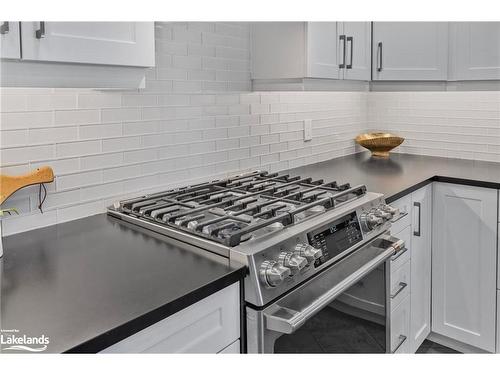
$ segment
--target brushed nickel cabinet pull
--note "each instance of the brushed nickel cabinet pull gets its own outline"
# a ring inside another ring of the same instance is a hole
[[[393,294],[390,295],[391,299],[393,299],[398,295],[406,288],[408,284],[400,281],[398,290]]]
[[[43,21],[41,21],[39,27],[38,31],[37,29],[35,35],[37,39],[41,39],[45,37],[45,22]]]
[[[379,42],[377,48],[377,71],[380,72],[382,71],[383,67],[383,47],[382,42]]]
[[[413,235],[419,237],[421,236],[421,203],[419,202],[414,202],[414,207],[417,208],[418,208],[418,230],[414,230]]]
[[[354,37],[350,36],[346,38],[346,44],[349,43],[350,53],[350,59],[349,64],[346,65],[346,69],[352,69],[353,63],[353,38]]]
[[[346,36],[344,35],[340,35],[339,40],[341,43],[342,41],[342,51],[343,49],[342,56],[342,62],[343,63],[339,64],[339,68],[345,68],[346,58]]]
[[[6,33],[7,35],[10,30],[9,21],[4,21],[0,26],[0,34],[5,35]]]

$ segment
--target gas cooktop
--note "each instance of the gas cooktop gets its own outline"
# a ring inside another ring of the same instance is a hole
[[[352,188],[349,183],[340,185],[335,182],[327,182],[296,176],[272,174],[265,172],[257,171],[252,173],[239,175],[226,179],[169,190],[119,202],[109,209],[110,214],[119,212],[130,217],[165,226],[230,247],[237,246],[242,242],[257,238],[331,209],[341,203],[363,195],[367,188],[363,185]]]
[[[249,273],[245,280],[245,300],[255,305],[263,305],[283,294],[382,234],[389,228],[391,219],[398,214],[397,210],[385,204],[382,194],[367,192],[365,185],[354,186],[284,174],[256,171],[224,179],[193,185],[120,201],[108,210],[109,214],[136,225],[194,246],[199,250],[212,252],[248,266]]]

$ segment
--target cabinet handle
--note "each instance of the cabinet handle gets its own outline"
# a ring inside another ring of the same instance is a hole
[[[346,36],[344,35],[340,35],[339,37],[339,41],[342,42],[342,51],[343,49],[342,56],[342,62],[343,63],[339,64],[339,68],[345,68],[346,58]]]
[[[395,349],[392,352],[392,354],[396,353],[397,351],[403,344],[406,340],[407,338],[408,337],[404,335],[400,335],[399,338],[400,341],[399,342]]]
[[[417,208],[418,208],[418,230],[414,230],[413,235],[416,236],[420,237],[421,235],[421,203],[419,202],[414,202],[414,207]]]
[[[382,42],[379,42],[377,48],[377,70],[378,72],[382,71],[383,67],[383,62],[382,64],[383,58],[383,47]]]
[[[45,37],[45,22],[43,21],[41,21],[39,27],[38,31],[37,29],[35,35],[37,39],[41,39]]]
[[[3,34],[8,34],[8,33],[10,30],[9,21],[4,21],[0,26],[0,34],[5,35]]]
[[[394,255],[391,257],[391,261],[395,261],[396,260],[406,252],[409,250],[407,249],[409,248],[405,247],[399,251]]]
[[[346,69],[352,69],[353,61],[353,37],[351,36],[346,38],[346,43],[349,43],[350,49],[350,63],[346,65]]]
[[[390,298],[393,299],[398,295],[406,288],[408,284],[400,281],[398,290],[394,293],[390,295]]]

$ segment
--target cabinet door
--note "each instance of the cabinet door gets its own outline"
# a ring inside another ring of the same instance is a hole
[[[435,183],[434,194],[432,260],[432,331],[462,342],[491,352],[495,351],[496,270],[497,190],[443,183]]]
[[[19,59],[21,50],[20,43],[19,26],[19,22],[5,21],[0,21],[0,57],[3,58],[15,59]]]
[[[239,345],[233,343],[240,339],[240,306],[239,283],[235,283],[227,287],[144,329],[105,349],[100,353],[217,353],[224,350],[239,349]],[[227,349],[230,344],[234,344],[233,348]]]
[[[415,352],[426,338],[430,332],[431,328],[431,238],[432,202],[432,185],[430,184],[412,193],[412,225],[411,248],[411,297],[410,342],[411,352]]]
[[[371,78],[371,22],[343,22],[343,34],[346,35],[346,66],[344,72],[344,79],[355,80],[364,80],[369,81]]]
[[[451,52],[452,80],[487,80],[492,79],[496,80],[500,79],[500,22],[457,22],[450,25]]]
[[[154,22],[22,22],[22,55],[24,60],[98,64],[132,66],[154,66]]]
[[[447,80],[448,53],[448,26],[446,22],[373,22],[373,47],[372,58],[373,80]]]
[[[341,69],[342,63],[345,63],[345,57],[344,52],[346,47],[345,42],[345,38],[341,38],[341,33],[339,32],[337,22],[307,22],[307,77],[312,78],[324,78],[337,79],[342,78],[341,73]]]

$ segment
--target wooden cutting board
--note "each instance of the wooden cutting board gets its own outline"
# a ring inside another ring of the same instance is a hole
[[[20,189],[27,186],[44,183],[48,183],[53,182],[54,176],[52,168],[47,166],[45,166],[23,175],[14,176],[4,175],[0,175],[0,205],[9,197],[15,192]]]

